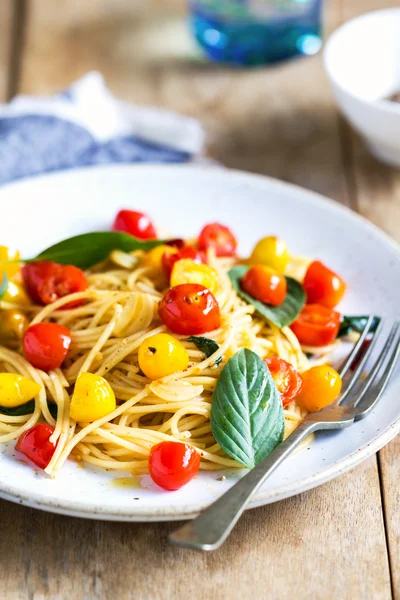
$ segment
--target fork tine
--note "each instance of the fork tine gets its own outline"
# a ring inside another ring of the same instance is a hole
[[[342,394],[338,402],[342,406],[348,397],[350,392],[354,387],[358,381],[364,367],[374,348],[382,330],[384,318],[372,317],[373,320],[379,318],[378,326],[373,334],[373,336],[369,345],[361,356],[361,350],[362,342],[360,346],[359,352],[352,352],[353,356],[353,361],[347,361],[350,369],[355,360],[360,359],[352,375],[346,372],[342,379],[344,384]]]
[[[361,409],[356,415],[356,420],[363,418],[371,411],[380,398],[387,385],[400,356],[400,317],[398,317],[391,331],[386,344],[366,381],[361,393],[354,401],[353,406]],[[384,364],[387,358],[388,360],[385,369],[377,384],[366,398],[365,397],[376,377]]]
[[[375,333],[373,335],[373,340],[377,338],[381,330],[382,324],[382,318],[375,316],[371,315],[368,319],[366,324],[357,342],[354,347],[349,356],[346,360],[343,366],[340,368],[339,373],[342,379],[343,379],[359,353],[369,333],[372,326],[377,319],[378,323],[378,326]]]

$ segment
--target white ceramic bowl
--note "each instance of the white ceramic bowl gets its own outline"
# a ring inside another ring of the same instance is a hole
[[[336,99],[345,116],[364,138],[372,153],[379,159],[394,166],[400,167],[400,104],[383,99],[400,90],[400,8],[396,8],[369,13],[348,22],[335,31],[326,44],[324,55],[325,68],[330,79]]]

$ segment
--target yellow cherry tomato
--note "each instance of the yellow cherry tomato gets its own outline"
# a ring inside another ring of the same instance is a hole
[[[114,393],[109,383],[103,377],[90,373],[83,373],[77,378],[70,406],[70,415],[72,419],[78,422],[92,422],[105,416],[115,410],[116,406],[116,401]]]
[[[167,245],[160,245],[147,252],[142,259],[141,266],[149,268],[155,271],[162,271],[162,260],[164,253],[168,252],[171,253],[176,253],[177,249]]]
[[[281,273],[283,273],[290,258],[289,252],[285,241],[278,237],[274,236],[269,236],[260,240],[253,249],[250,259],[250,264],[262,264],[270,267]]]
[[[1,298],[2,301],[9,303],[16,304],[22,306],[26,306],[31,303],[23,287],[15,282],[9,281],[6,290]]]
[[[173,267],[170,280],[171,287],[187,283],[193,283],[202,285],[211,291],[213,295],[218,291],[219,283],[217,271],[207,265],[195,263],[192,259],[182,259],[177,261]]]
[[[9,278],[13,277],[20,269],[20,263],[16,262],[8,264],[1,264],[2,262],[13,261],[18,261],[20,258],[20,254],[18,250],[4,246],[0,246],[0,273],[4,271]]]
[[[145,339],[140,346],[138,354],[139,366],[148,379],[155,380],[170,375],[178,371],[183,371],[188,367],[189,361],[188,353],[182,343],[172,336],[168,334],[157,334]]]
[[[331,404],[339,395],[341,391],[342,383],[341,377],[337,371],[328,365],[320,365],[312,368],[301,374],[303,383],[300,393],[297,398],[296,402],[310,412],[315,412]]]
[[[22,405],[33,399],[39,392],[42,386],[36,382],[18,374],[12,373],[0,373],[0,405],[4,407],[10,408]]]
[[[7,345],[11,343],[19,342],[22,338],[29,324],[28,318],[21,312],[17,310],[5,310],[0,312],[0,343]]]

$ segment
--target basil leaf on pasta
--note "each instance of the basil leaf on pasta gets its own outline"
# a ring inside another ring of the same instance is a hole
[[[306,300],[306,295],[302,285],[293,278],[286,277],[287,285],[287,294],[285,300],[278,306],[274,306],[268,305],[254,298],[242,290],[241,285],[241,280],[249,268],[248,266],[239,265],[232,268],[229,272],[229,276],[234,287],[239,296],[254,307],[259,314],[280,328],[290,325],[298,316],[305,304]]]
[[[219,345],[216,341],[209,338],[204,337],[200,336],[191,336],[185,339],[194,344],[197,348],[199,350],[204,353],[207,358],[211,356],[219,349]],[[222,357],[219,357],[214,364],[218,365],[222,362]]]
[[[121,232],[105,231],[107,232],[95,232],[83,234],[64,240],[50,247],[43,251],[36,257],[25,262],[31,262],[37,260],[53,261],[62,264],[67,264],[74,265],[83,269],[88,268],[106,259],[113,250],[119,250],[127,252],[138,250],[148,251],[157,246],[166,243],[162,240],[140,240],[128,234]]]
[[[9,416],[21,416],[31,414],[34,412],[35,406],[35,400],[31,400],[26,403],[19,406],[13,407],[4,407],[0,405],[0,413]],[[58,409],[57,404],[53,403],[49,403],[48,406],[50,414],[51,414],[55,420],[57,417]]]
[[[347,336],[353,331],[361,333],[364,329],[369,318],[368,316],[343,316],[338,334],[338,338]],[[372,323],[370,333],[375,333],[379,320],[375,317]]]
[[[3,271],[2,274],[2,281],[0,287],[0,299],[2,298],[4,294],[7,289],[8,285],[9,282],[8,277],[5,271]]]
[[[0,413],[9,416],[21,416],[31,414],[34,412],[35,406],[35,400],[31,400],[19,406],[11,407],[4,407],[0,405]]]
[[[229,360],[222,371],[213,394],[210,420],[213,436],[224,451],[230,456],[250,469],[259,463],[275,449],[283,440],[285,423],[281,398],[267,366],[257,354],[247,349],[242,349]]]

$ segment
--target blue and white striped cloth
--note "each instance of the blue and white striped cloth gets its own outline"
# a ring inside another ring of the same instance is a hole
[[[0,184],[21,178],[46,172],[96,164],[154,162],[173,163],[197,160],[201,155],[204,143],[204,132],[196,120],[157,108],[134,105],[118,100],[110,93],[99,73],[91,72],[62,92],[52,97],[19,96],[7,105],[0,105]]]

